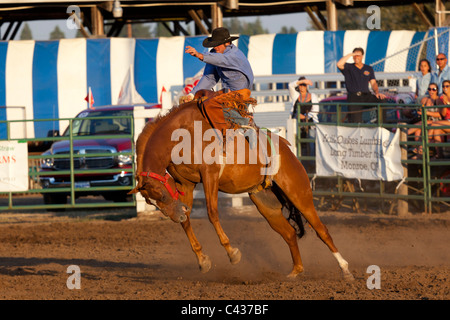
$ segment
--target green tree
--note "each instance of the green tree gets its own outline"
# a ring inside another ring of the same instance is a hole
[[[237,34],[241,33],[241,24],[239,19],[235,17],[234,17],[230,19],[224,19],[223,21],[224,27],[226,27],[232,35],[233,34]]]
[[[139,23],[135,24],[132,24],[132,37],[135,38],[150,38],[152,37],[152,33],[149,26],[145,24]],[[128,37],[128,26],[125,24],[122,29],[119,35],[119,37]]]
[[[157,22],[152,32],[153,36],[157,38],[158,37],[171,37],[172,35],[169,31],[164,25],[163,23],[159,22]],[[168,22],[169,27],[171,27],[172,23],[170,22]]]
[[[50,34],[50,40],[57,40],[66,38],[64,32],[58,27],[60,26],[55,26],[55,28]]]
[[[428,29],[428,26],[424,24],[411,5],[406,5],[402,6],[388,6],[384,7],[380,6],[380,14],[381,30],[407,30],[424,31]],[[339,9],[337,14],[338,18],[338,30],[367,30],[367,20],[372,14],[372,12],[367,13],[367,8],[352,8],[348,9]],[[312,30],[317,29],[310,19],[308,30]],[[434,11],[433,6],[434,5],[426,4],[424,5],[432,12]],[[321,13],[326,17],[326,11]]]
[[[75,38],[84,38],[84,36],[80,30],[81,29],[78,29],[75,35]]]
[[[229,20],[224,18],[224,26],[233,34],[241,34],[250,35],[265,34],[269,33],[268,30],[263,27],[259,17],[253,22],[248,22],[242,21],[237,18],[233,18]]]
[[[290,34],[297,33],[297,30],[293,27],[291,26],[289,29],[287,26],[283,26],[280,31],[279,33],[286,34]]]
[[[31,40],[33,39],[32,32],[30,28],[28,23],[25,23],[25,24],[21,32],[20,36],[20,40]]]

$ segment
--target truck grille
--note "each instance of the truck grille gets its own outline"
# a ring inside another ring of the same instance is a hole
[[[103,156],[97,157],[80,157],[74,158],[74,169],[107,169],[113,167],[115,163],[114,156]],[[112,148],[108,147],[104,148],[100,148],[96,147],[95,149],[85,148],[73,151],[74,155],[78,155],[100,153],[115,153],[116,151]],[[58,170],[70,170],[70,159],[66,158],[60,158],[58,159],[54,159],[54,168]],[[56,154],[70,154],[69,150],[55,153]]]

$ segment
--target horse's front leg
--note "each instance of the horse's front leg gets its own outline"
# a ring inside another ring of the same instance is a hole
[[[207,255],[202,252],[202,247],[195,235],[192,227],[190,221],[190,215],[192,210],[193,202],[193,192],[196,184],[184,184],[182,185],[177,185],[178,189],[184,192],[184,196],[181,197],[182,202],[186,204],[190,208],[186,215],[187,219],[183,222],[181,224],[189,240],[191,247],[197,258],[200,270],[203,274],[209,271],[211,267],[211,260]]]
[[[233,248],[230,244],[229,239],[222,228],[219,220],[218,205],[219,177],[219,170],[215,170],[212,166],[207,166],[202,173],[202,179],[204,190],[208,214],[210,222],[212,223],[219,238],[220,242],[227,252],[231,263],[236,264],[240,261],[241,257],[241,251],[237,248]]]

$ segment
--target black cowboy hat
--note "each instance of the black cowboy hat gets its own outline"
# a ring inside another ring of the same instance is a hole
[[[240,37],[230,36],[229,30],[223,27],[220,27],[215,29],[212,32],[212,36],[205,39],[204,38],[203,45],[205,47],[209,47],[209,48],[218,46],[225,43],[230,42],[239,38]]]

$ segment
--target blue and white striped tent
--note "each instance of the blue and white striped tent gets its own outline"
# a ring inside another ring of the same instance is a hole
[[[151,39],[114,38],[100,39],[65,39],[57,41],[0,41],[0,106],[24,106],[26,119],[67,118],[73,117],[88,105],[84,100],[91,86],[95,102],[94,106],[116,104],[121,86],[130,65],[134,65],[134,74],[136,89],[148,103],[158,102],[163,85],[168,90],[180,90],[186,78],[193,76],[204,67],[204,63],[184,53],[185,46],[190,45],[200,51],[205,50],[201,44],[205,36]],[[251,36],[241,35],[236,45],[246,54],[252,66],[255,76],[264,76],[277,74],[320,74],[337,72],[336,63],[345,54],[351,52],[354,47],[362,47],[366,50],[365,63],[371,64],[423,40],[427,32],[401,31],[307,31],[294,34],[272,34]],[[392,63],[388,60],[378,65],[376,71],[391,72],[415,71],[420,50],[407,50]],[[47,122],[29,122],[26,129],[28,138],[46,136],[49,129],[65,129]],[[23,113],[13,108],[0,108],[0,120],[23,119]],[[0,139],[6,139],[5,124],[0,126]]]

